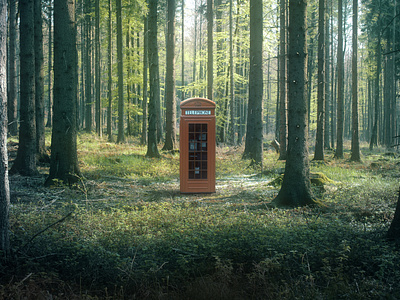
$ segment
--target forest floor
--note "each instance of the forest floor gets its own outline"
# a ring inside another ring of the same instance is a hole
[[[348,162],[348,151],[344,160],[334,160],[332,152],[327,151],[325,163],[311,162],[311,171],[325,174],[331,181],[321,186],[313,186],[313,192],[325,206],[290,209],[276,209],[268,206],[281,187],[273,181],[284,172],[284,164],[272,150],[265,150],[263,169],[249,167],[250,163],[241,159],[243,147],[217,147],[216,194],[180,194],[179,189],[179,155],[163,152],[160,159],[145,158],[145,147],[139,146],[133,141],[123,144],[109,143],[92,135],[80,134],[78,141],[78,153],[82,176],[81,181],[71,186],[59,183],[48,189],[43,184],[48,172],[48,164],[39,165],[40,175],[34,177],[10,176],[11,200],[10,214],[12,259],[0,265],[0,299],[11,299],[301,299],[360,299],[375,298],[400,299],[400,244],[384,239],[394,213],[400,181],[400,154],[380,148],[373,151],[362,148],[363,160],[359,163]],[[15,141],[9,141],[9,151],[11,164],[18,145]]]

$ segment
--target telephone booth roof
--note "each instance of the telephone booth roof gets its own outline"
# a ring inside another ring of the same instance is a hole
[[[181,109],[192,109],[211,108],[215,108],[216,106],[215,102],[211,100],[204,98],[190,98],[183,101],[182,101],[180,105]]]

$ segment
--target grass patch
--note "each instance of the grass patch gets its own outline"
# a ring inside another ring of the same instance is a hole
[[[399,298],[400,294],[399,248],[397,244],[387,242],[384,237],[393,216],[398,186],[398,174],[394,171],[400,160],[395,157],[387,157],[376,152],[364,157],[363,163],[329,160],[324,164],[311,163],[311,172],[324,174],[332,181],[325,184],[323,190],[316,186],[315,191],[326,206],[317,208],[277,209],[266,206],[278,193],[279,187],[271,185],[271,181],[282,173],[284,162],[277,161],[277,153],[265,151],[263,170],[248,167],[250,162],[241,160],[242,149],[217,148],[217,193],[200,195],[179,194],[179,155],[165,153],[158,159],[145,158],[145,148],[133,143],[113,144],[84,133],[79,138],[79,157],[84,179],[73,187],[59,185],[47,190],[38,183],[45,175],[33,179],[11,176],[12,194],[11,221],[13,258],[0,265],[1,285],[0,298],[21,297],[38,298],[47,293],[55,298],[106,299],[295,299],[339,299]],[[71,215],[32,239],[37,233],[71,213]],[[381,161],[381,168],[377,170],[370,163]]]

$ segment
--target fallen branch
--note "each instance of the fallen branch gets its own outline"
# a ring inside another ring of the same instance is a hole
[[[49,225],[45,228],[37,233],[32,237],[31,237],[29,241],[24,244],[19,250],[26,247],[28,245],[38,236],[43,233],[50,228],[57,224],[62,222],[70,216],[74,212],[72,211],[65,216]]]

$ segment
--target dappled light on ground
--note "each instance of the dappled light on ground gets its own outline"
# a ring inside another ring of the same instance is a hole
[[[275,209],[268,205],[281,188],[275,181],[284,171],[284,162],[277,161],[277,153],[265,151],[263,170],[251,167],[248,161],[240,160],[242,148],[217,148],[216,193],[206,194],[180,194],[179,189],[179,154],[162,153],[162,158],[149,159],[144,156],[144,148],[128,144],[107,144],[100,147],[83,135],[80,141],[80,163],[84,177],[78,183],[69,186],[57,182],[50,188],[43,187],[47,167],[42,166],[41,175],[34,177],[11,176],[12,207],[11,212],[12,245],[17,258],[2,272],[8,283],[0,289],[0,295],[19,289],[23,295],[31,284],[38,290],[37,295],[45,288],[56,298],[58,292],[49,286],[59,287],[62,292],[79,298],[109,295],[110,299],[137,298],[195,299],[201,289],[210,300],[214,294],[224,294],[226,299],[239,294],[241,298],[282,299],[301,297],[306,299],[325,298],[377,298],[400,294],[397,283],[400,279],[398,268],[400,257],[396,244],[386,242],[384,237],[393,216],[397,196],[399,156],[386,156],[373,153],[365,156],[361,164],[328,158],[324,164],[311,164],[311,172],[324,174],[330,180],[321,185],[312,185],[313,192],[325,206],[288,209]]]

